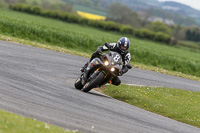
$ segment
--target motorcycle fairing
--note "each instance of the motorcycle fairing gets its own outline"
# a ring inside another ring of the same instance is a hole
[[[86,69],[86,72],[84,73],[84,77],[86,81],[87,81],[87,80],[89,77],[89,73],[96,68],[98,68],[98,67],[103,65],[103,62],[98,58],[94,58],[89,64]]]

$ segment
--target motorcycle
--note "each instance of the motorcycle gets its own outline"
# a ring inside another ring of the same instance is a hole
[[[107,53],[102,53],[102,55],[98,58],[94,58],[88,65],[86,69],[77,80],[76,80],[74,85],[76,89],[82,90],[84,92],[88,92],[92,89],[98,87],[100,87],[108,83],[112,83],[112,79],[113,79],[117,76],[119,76],[122,71],[123,65],[123,63],[122,58],[120,54],[116,52],[111,51]],[[128,69],[131,69],[133,67],[129,64],[127,65]],[[127,69],[126,71],[128,71]]]

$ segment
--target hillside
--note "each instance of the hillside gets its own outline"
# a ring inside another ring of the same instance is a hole
[[[134,10],[138,11],[147,9],[152,8],[157,8],[162,4],[156,0],[142,0],[144,1],[138,0],[107,0],[108,3],[117,2],[119,2],[129,7],[133,10]]]
[[[177,24],[183,23],[183,25],[189,25],[200,24],[200,11],[197,10],[183,4],[175,2],[160,2],[156,0],[145,0],[141,1],[137,0],[117,0],[117,1],[122,3],[127,6],[131,8],[132,10],[142,12],[151,12],[153,16],[159,17],[163,19],[167,19],[173,21]],[[107,0],[110,2],[114,2],[114,0]],[[159,12],[159,16],[158,14]],[[184,22],[185,21],[187,22]]]
[[[200,11],[192,8],[189,6],[184,5],[176,2],[164,2],[162,5],[162,9],[164,9],[166,11],[177,14],[181,16],[184,14],[186,16],[196,19],[198,22],[200,19]]]
[[[93,0],[89,1],[85,0],[64,0],[62,1],[69,2],[73,2],[77,10],[81,10],[86,12],[91,8],[94,10],[100,11],[102,13],[98,15],[102,15],[106,16],[106,12],[112,2],[119,2],[127,6],[134,11],[136,11],[140,14],[144,14],[144,13],[148,14],[152,17],[151,20],[154,17],[160,17],[158,18],[164,21],[170,21],[170,24],[178,24],[190,26],[193,25],[200,25],[200,11],[197,10],[183,4],[182,4],[175,2],[160,2],[157,0],[110,0]],[[80,8],[77,8],[77,5],[81,5]],[[84,10],[83,7],[86,9],[88,10]],[[91,10],[90,13],[92,13]]]
[[[64,48],[69,49],[70,52],[77,51],[77,53],[83,52],[91,55],[91,53],[95,51],[98,46],[103,44],[106,42],[116,42],[120,38],[126,34],[120,34],[120,33],[104,31],[99,29],[81,25],[60,21],[57,19],[52,19],[45,17],[38,16],[17,12],[4,10],[0,10],[1,14],[0,15],[0,33],[3,37],[4,35],[13,37],[17,37],[23,39],[34,41],[34,46],[39,43],[51,45],[55,47],[59,46],[60,48]],[[195,76],[200,76],[200,70],[198,69],[200,60],[200,54],[186,50],[175,48],[177,47],[168,46],[161,43],[156,42],[137,38],[131,35],[127,35],[131,42],[132,42],[132,46],[129,48],[134,64],[142,64],[148,66],[154,66],[156,71],[160,68],[165,69],[171,71],[177,71],[179,75],[183,73]]]

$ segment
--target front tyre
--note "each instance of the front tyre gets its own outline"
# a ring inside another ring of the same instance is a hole
[[[99,85],[103,78],[104,78],[105,74],[103,72],[99,72],[93,79],[90,80],[92,81],[87,82],[84,86],[82,90],[84,92],[88,92],[93,88],[94,88],[98,85]]]
[[[81,78],[79,77],[75,82],[74,87],[75,85],[75,88],[80,90],[84,87],[83,86],[81,82]]]

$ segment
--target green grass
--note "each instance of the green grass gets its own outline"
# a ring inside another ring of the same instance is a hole
[[[55,45],[56,46],[41,43],[34,41],[22,39],[14,37],[8,36],[6,36],[2,34],[0,34],[0,40],[3,40],[12,42],[16,42],[22,44],[28,45],[36,47],[38,47],[55,51],[64,52],[62,53],[67,53],[71,54],[85,57],[90,58],[92,53],[84,52],[81,50],[68,49],[60,47]],[[165,69],[152,66],[148,66],[140,63],[132,62],[130,63],[136,68],[152,71],[158,72],[161,73],[175,76],[179,77],[188,78],[188,79],[200,81],[200,77],[196,77],[196,76],[189,75],[179,72],[177,72],[166,70]]]
[[[38,47],[55,51],[64,52],[62,53],[67,53],[71,54],[85,57],[90,58],[92,53],[84,52],[82,50],[68,49],[64,48],[54,45],[52,45],[41,43],[34,41],[22,39],[16,37],[6,36],[2,34],[0,34],[0,40],[3,40],[12,42],[16,42],[22,44],[28,45],[36,47]],[[136,68],[152,71],[158,72],[161,73],[175,76],[180,77],[186,78],[194,80],[200,81],[200,77],[196,77],[196,76],[189,75],[179,72],[177,72],[166,70],[165,69],[152,66],[148,66],[140,63],[132,62],[130,63]]]
[[[97,29],[81,25],[66,23],[56,20],[27,14],[23,13],[6,10],[0,10],[0,39],[19,42],[25,44],[29,44],[33,46],[41,47],[74,54],[77,54],[89,57],[92,52],[95,51],[97,46],[102,45],[106,42],[115,42],[122,36],[127,36],[113,32],[107,32]],[[106,87],[105,93],[112,95],[114,97],[133,104],[140,107],[166,116],[195,126],[199,127],[199,93],[165,88],[152,88],[128,87],[121,85],[123,89]],[[158,69],[163,68],[169,70],[173,73],[173,71],[183,71],[177,74],[187,73],[193,75],[199,76],[200,66],[200,54],[176,48],[147,40],[143,40],[127,35],[130,39],[132,46],[130,50],[134,64],[143,64],[147,67]],[[83,55],[79,53],[84,52]]]
[[[0,133],[73,133],[73,132],[65,130],[61,128],[47,124],[48,123],[43,123],[38,121],[34,119],[24,117],[14,114],[10,113],[0,110]]]
[[[195,52],[200,53],[200,42],[196,43],[198,42],[186,41],[179,41],[177,47],[180,48]]]
[[[102,45],[106,42],[116,42],[120,37],[125,36],[129,37],[132,45],[130,49],[132,56],[132,61],[140,64],[144,64],[148,66],[153,66],[166,69],[172,71],[177,71],[183,73],[200,77],[200,54],[186,50],[184,50],[158,43],[147,40],[143,40],[135,38],[129,35],[124,35],[113,32],[108,32],[93,28],[82,25],[67,23],[53,19],[45,18],[41,17],[13,11],[4,10],[0,10],[0,34],[11,36],[19,38],[47,44],[54,46],[56,45],[62,48],[77,50],[80,52],[85,52],[90,54],[95,51],[97,46]]]
[[[176,120],[185,123],[198,127],[200,127],[200,92],[185,91],[185,90],[167,88],[157,87],[142,87],[136,86],[120,85],[120,87],[118,87],[111,85],[107,85],[103,90],[104,93],[112,97],[130,104],[144,109],[165,116]]]

